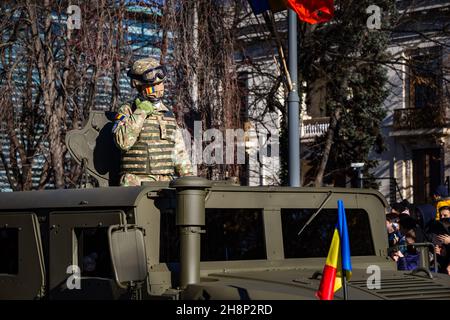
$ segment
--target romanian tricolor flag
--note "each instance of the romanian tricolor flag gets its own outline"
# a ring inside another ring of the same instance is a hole
[[[334,293],[342,287],[342,281],[343,271],[346,272],[346,278],[350,279],[352,270],[349,240],[346,218],[344,206],[342,200],[338,200],[338,221],[335,228],[331,244],[323,271],[322,277],[319,289],[316,293],[317,297],[322,300],[332,300],[334,296]]]
[[[150,87],[145,87],[145,91],[147,95],[150,95],[156,92],[155,87],[149,86]]]
[[[260,14],[268,10],[276,12],[290,8],[296,12],[300,20],[312,24],[330,21],[334,15],[334,0],[249,0],[252,9],[255,14]]]

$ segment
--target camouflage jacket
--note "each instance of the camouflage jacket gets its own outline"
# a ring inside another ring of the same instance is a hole
[[[171,175],[175,174],[181,176],[193,174],[192,166],[190,160],[182,135],[182,133],[176,122],[172,112],[162,103],[159,103],[152,114],[147,116],[144,110],[136,108],[134,102],[128,102],[120,107],[113,130],[114,140],[116,144],[122,151],[122,172],[143,175]]]

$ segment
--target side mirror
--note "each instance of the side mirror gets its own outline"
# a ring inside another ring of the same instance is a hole
[[[122,288],[128,288],[133,286],[138,283],[144,282],[147,276],[147,262],[144,239],[144,229],[134,225],[111,225],[108,230],[109,247],[115,279],[118,286]]]

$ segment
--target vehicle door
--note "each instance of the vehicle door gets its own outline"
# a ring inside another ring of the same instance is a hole
[[[45,292],[45,265],[38,219],[35,213],[31,212],[9,213],[0,213],[0,300],[5,299],[38,299],[44,296]]]
[[[108,226],[126,223],[125,213],[121,210],[104,211],[68,212],[50,212],[50,280],[50,298],[59,299],[117,299],[127,294],[125,290],[118,287],[115,282],[112,267],[107,234]]]

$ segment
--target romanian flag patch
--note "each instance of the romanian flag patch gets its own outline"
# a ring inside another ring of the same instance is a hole
[[[126,117],[126,115],[119,113],[117,113],[115,117],[115,122],[112,129],[113,134],[119,126],[120,125],[124,122],[122,122]]]
[[[119,113],[117,113],[115,117],[115,121],[121,121],[125,119],[126,117],[126,115]]]

